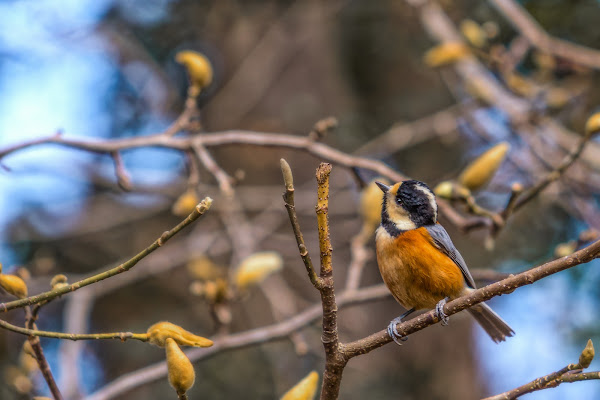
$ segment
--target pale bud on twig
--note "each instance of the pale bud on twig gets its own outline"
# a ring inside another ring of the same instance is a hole
[[[591,363],[595,355],[595,352],[592,340],[590,339],[589,339],[586,345],[586,346],[580,355],[579,360],[579,365],[584,369],[588,367]]]
[[[198,347],[209,347],[213,345],[212,341],[206,338],[198,336],[176,325],[169,322],[163,321],[155,324],[147,329],[148,340],[150,343],[160,347],[165,347],[166,340],[170,338],[180,345]]]
[[[184,394],[193,386],[195,379],[195,372],[193,366],[188,358],[173,339],[168,338],[165,344],[167,365],[168,369],[168,380],[170,384],[176,391],[178,395]]]
[[[492,178],[503,161],[510,147],[508,143],[504,142],[501,142],[485,152],[469,164],[459,176],[458,181],[461,185],[470,190],[474,191],[486,185]]]
[[[280,255],[275,252],[259,252],[247,257],[241,262],[234,275],[234,281],[238,288],[243,289],[258,283],[274,272],[279,271],[282,267],[283,261]]]
[[[310,400],[314,399],[317,389],[317,385],[319,380],[319,376],[316,371],[312,371],[304,378],[282,396],[280,400]]]

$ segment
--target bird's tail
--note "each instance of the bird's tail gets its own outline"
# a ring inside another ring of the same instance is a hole
[[[487,305],[484,303],[480,303],[473,306],[467,310],[475,319],[487,333],[495,343],[503,341],[508,337],[514,336],[514,332],[510,326]]]

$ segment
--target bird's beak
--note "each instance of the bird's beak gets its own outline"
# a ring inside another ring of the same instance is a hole
[[[390,190],[390,186],[384,184],[380,182],[377,181],[375,182],[381,190],[385,193],[386,193]]]

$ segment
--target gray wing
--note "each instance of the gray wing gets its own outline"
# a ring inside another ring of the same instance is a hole
[[[450,236],[440,223],[435,225],[427,226],[426,227],[433,240],[435,245],[443,252],[451,258],[460,269],[465,279],[467,285],[472,288],[475,288],[475,284],[463,258],[452,242]]]

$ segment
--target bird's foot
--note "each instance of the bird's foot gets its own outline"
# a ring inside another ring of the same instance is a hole
[[[391,321],[387,328],[388,335],[391,337],[396,344],[401,345],[406,341],[408,340],[408,338],[404,336],[399,334],[397,330],[397,324],[402,322],[402,320],[403,316],[400,316]]]
[[[449,321],[449,317],[447,316],[443,310],[443,308],[446,303],[448,299],[448,297],[446,297],[438,302],[435,308],[435,311],[436,315],[441,322],[442,325],[447,326]]]

